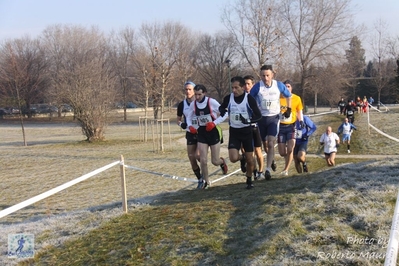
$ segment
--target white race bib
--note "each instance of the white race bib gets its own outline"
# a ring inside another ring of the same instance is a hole
[[[199,126],[207,126],[205,125],[209,122],[212,122],[213,121],[211,115],[209,114],[205,115],[198,116],[198,122]]]

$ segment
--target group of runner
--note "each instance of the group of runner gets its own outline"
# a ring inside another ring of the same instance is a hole
[[[363,113],[368,111],[362,109],[369,107],[366,95],[363,100],[360,100],[360,97],[357,97],[356,102],[350,99],[346,104],[343,97],[338,103],[338,107],[341,115],[345,115],[346,116],[342,124],[338,128],[337,133],[333,132],[330,126],[327,127],[325,131],[320,138],[320,145],[323,145],[325,158],[326,162],[328,166],[335,166],[335,156],[341,143],[339,135],[342,133],[342,142],[347,145],[347,152],[350,153],[350,145],[351,135],[353,132],[353,130],[358,130],[354,124],[355,118],[355,113]],[[373,101],[372,97],[370,97],[370,101]]]
[[[256,181],[263,178],[270,180],[272,171],[277,171],[274,158],[276,141],[280,156],[284,157],[284,168],[280,175],[287,176],[290,165],[294,160],[296,171],[300,173],[309,171],[306,161],[308,138],[316,131],[317,127],[309,117],[302,114],[303,107],[301,98],[297,95],[292,93],[292,83],[289,79],[283,82],[274,79],[274,72],[271,65],[263,65],[260,70],[260,81],[255,84],[253,76],[236,76],[231,79],[231,94],[224,97],[221,104],[214,99],[206,95],[208,89],[203,85],[194,83],[190,81],[184,84],[186,98],[178,104],[177,115],[177,123],[182,129],[186,130],[187,152],[192,169],[198,180],[197,189],[203,189],[209,187],[210,183],[208,169],[208,148],[211,152],[211,163],[216,166],[220,166],[225,175],[229,171],[225,160],[220,154],[220,145],[223,141],[223,134],[219,125],[229,117],[229,129],[228,152],[230,162],[234,163],[240,161],[241,170],[246,174],[246,189],[253,188],[252,175]],[[324,145],[325,158],[329,166],[335,165],[334,159],[339,145],[339,137],[329,126],[320,139],[320,144]],[[350,141],[347,137],[355,127],[346,119],[338,131],[344,134],[343,140],[347,142],[349,153],[350,151]],[[264,164],[262,145],[266,155],[266,164]],[[349,122],[349,127],[344,123]]]

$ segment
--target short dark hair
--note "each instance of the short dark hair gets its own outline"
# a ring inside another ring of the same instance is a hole
[[[250,80],[254,82],[255,79],[254,76],[251,75],[247,75],[243,77],[245,81],[246,80]]]
[[[236,76],[232,78],[231,79],[231,83],[238,81],[241,87],[243,87],[245,84],[245,79],[240,76]]]
[[[288,84],[292,85],[292,84],[291,80],[288,79],[283,82],[285,85]]]
[[[197,84],[196,86],[195,84],[194,90],[197,91],[202,90],[203,93],[207,92],[207,90],[205,86],[201,84]]]
[[[269,70],[273,71],[273,69],[272,65],[264,65],[261,67],[261,71],[265,70]]]

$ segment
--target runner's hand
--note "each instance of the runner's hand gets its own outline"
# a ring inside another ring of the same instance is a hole
[[[219,106],[219,110],[220,116],[222,116],[223,117],[226,113],[226,109],[224,108],[221,107],[223,106]]]
[[[289,107],[288,106],[286,110],[283,114],[285,118],[289,118],[291,114],[291,108]]]
[[[216,125],[212,122],[208,122],[206,125],[206,131],[210,131],[214,128],[215,128]]]
[[[197,134],[197,129],[195,127],[191,126],[189,126],[189,132],[192,134]]]
[[[183,122],[182,123],[181,121],[180,126],[182,129],[186,129],[187,127],[187,123]]]
[[[251,123],[250,119],[247,119],[242,116],[242,114],[238,114],[240,115],[240,119],[243,124],[250,124]]]

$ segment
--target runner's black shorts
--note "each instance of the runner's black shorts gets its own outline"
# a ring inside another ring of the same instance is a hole
[[[254,151],[253,138],[253,130],[251,126],[247,126],[249,127],[240,128],[236,128],[230,127],[229,130],[229,138],[228,149],[233,149],[240,150],[242,146],[246,152],[252,152]]]
[[[196,145],[198,141],[197,134],[193,134],[189,132],[186,132],[186,135],[187,145]]]
[[[251,128],[252,126],[253,140],[253,144],[255,148],[262,147],[262,142],[259,129],[258,126],[256,126],[252,125]]]
[[[210,146],[214,145],[220,142],[221,140],[221,135],[219,129],[219,127],[215,127],[210,131],[206,131],[206,127],[204,126],[200,126],[197,131],[198,131],[198,133],[197,138],[199,143],[204,143],[209,145]]]

